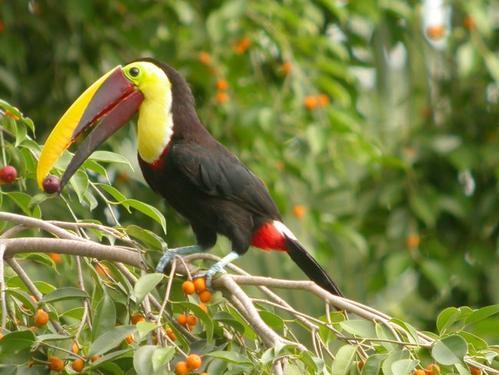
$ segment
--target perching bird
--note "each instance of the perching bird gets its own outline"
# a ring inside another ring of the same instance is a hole
[[[60,190],[78,168],[100,144],[124,125],[138,110],[138,158],[144,177],[153,190],[165,198],[170,205],[189,221],[196,236],[197,244],[165,251],[156,270],[161,273],[174,255],[184,255],[207,250],[215,245],[218,234],[224,235],[231,241],[232,251],[209,269],[206,274],[208,284],[216,272],[222,271],[225,266],[246,252],[252,246],[266,250],[285,251],[310,279],[333,294],[342,295],[339,289],[324,270],[283,223],[277,208],[263,182],[244,165],[239,159],[213,138],[198,118],[192,94],[184,78],[174,68],[150,58],[144,58],[113,69],[89,87],[65,113],[49,136],[40,156],[37,173],[38,184],[41,188],[52,167],[64,151],[87,129],[94,127],[78,147],[61,180]]]

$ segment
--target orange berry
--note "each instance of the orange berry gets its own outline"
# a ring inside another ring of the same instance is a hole
[[[195,290],[198,294],[206,290],[206,282],[205,278],[197,278],[192,282],[194,282]]]
[[[195,291],[195,286],[193,282],[189,280],[187,280],[183,282],[182,287],[184,294],[189,295],[193,294]]]
[[[482,373],[482,371],[478,368],[474,367],[470,367],[470,371],[471,375],[481,375]]]
[[[208,375],[208,372],[204,372],[202,373],[200,374],[202,375]]]
[[[407,247],[410,249],[415,249],[419,247],[420,241],[420,237],[418,234],[414,233],[407,235],[406,241]]]
[[[305,215],[306,211],[306,207],[304,205],[298,204],[294,206],[293,207],[293,215],[297,218],[301,218]]]
[[[221,104],[222,104],[226,103],[229,99],[229,95],[224,91],[217,91],[216,96],[216,101]]]
[[[304,100],[304,106],[309,110],[313,109],[318,106],[318,98],[315,96],[306,96]]]
[[[473,16],[467,15],[469,16],[466,16],[463,22],[463,26],[470,31],[475,29],[476,27],[476,22]]]
[[[436,40],[440,39],[444,36],[446,31],[444,26],[442,25],[435,25],[431,26],[426,27],[426,35],[427,35],[429,39]]]
[[[365,362],[363,360],[359,360],[357,363],[357,366],[359,370],[363,370],[361,369],[365,366]]]
[[[82,359],[78,358],[73,361],[71,365],[72,369],[77,372],[81,372],[84,366],[84,362]]]
[[[131,316],[131,321],[134,325],[142,321],[145,321],[145,317],[140,313],[136,313]]]
[[[108,277],[108,274],[110,274],[110,270],[109,269],[105,264],[101,263],[97,263],[95,266],[95,269],[98,274],[102,277]]]
[[[178,361],[175,367],[175,374],[178,375],[184,375],[188,374],[189,370],[185,361]]]
[[[80,350],[78,345],[76,341],[75,340],[72,344],[71,351],[72,352],[76,354],[79,353],[79,349]]]
[[[125,340],[129,345],[133,344],[134,340],[134,336],[132,335],[128,335],[125,339]]]
[[[435,363],[430,363],[425,369],[425,371],[426,375],[439,375],[440,373],[440,369],[439,365]]]
[[[245,37],[237,41],[233,44],[233,50],[234,50],[236,54],[242,54],[248,49],[251,44],[251,40],[249,37]]]
[[[95,362],[101,358],[103,356],[101,355],[96,355],[98,354],[91,356],[90,358],[91,362]]]
[[[280,67],[280,72],[281,70],[282,74],[287,75],[291,72],[292,68],[292,64],[289,62],[284,62]]]
[[[205,65],[210,65],[211,63],[211,55],[207,52],[203,51],[199,53],[198,57],[200,62]]]
[[[327,95],[323,94],[322,94],[318,96],[317,97],[318,105],[321,107],[323,107],[329,104],[329,97]]]
[[[59,264],[62,262],[62,258],[60,254],[56,253],[48,253],[48,256],[52,259],[54,263]]]
[[[38,309],[35,314],[34,317],[34,322],[35,326],[39,327],[43,326],[48,323],[49,318],[48,313],[42,309]]]
[[[413,374],[414,375],[426,375],[425,371],[421,369],[416,369]]]
[[[227,89],[228,87],[228,83],[227,81],[223,79],[218,79],[216,83],[216,87],[218,90],[222,90],[222,91]]]
[[[187,316],[185,314],[182,314],[178,315],[176,319],[179,324],[183,326],[187,324]]]
[[[195,315],[189,314],[187,317],[187,325],[191,326],[191,327],[196,325],[198,321],[198,319]]]
[[[174,332],[171,328],[167,328],[166,330],[166,334],[170,340],[175,341],[177,340],[177,338]]]
[[[49,365],[49,369],[56,372],[60,372],[63,371],[64,367],[64,362],[63,360],[59,358],[54,356],[55,357],[49,357],[48,359]]]
[[[206,303],[210,301],[212,296],[211,292],[207,290],[205,290],[199,294],[199,298],[201,302]]]
[[[196,354],[190,354],[186,359],[188,369],[191,370],[195,370],[201,367],[202,363],[202,360],[200,356]]]
[[[208,313],[208,307],[203,303],[199,303],[198,305],[201,309],[202,310],[206,313]]]

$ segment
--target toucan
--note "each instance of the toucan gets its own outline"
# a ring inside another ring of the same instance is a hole
[[[281,216],[264,183],[233,154],[213,137],[204,126],[196,113],[194,99],[186,80],[172,67],[151,58],[142,58],[111,70],[86,89],[63,115],[50,134],[41,152],[37,169],[37,181],[41,189],[52,168],[65,150],[78,139],[82,138],[60,180],[59,189],[63,188],[73,174],[98,146],[127,123],[138,112],[137,130],[138,159],[144,178],[154,191],[166,199],[167,203],[189,221],[197,241],[196,245],[166,249],[157,266],[157,272],[162,272],[175,255],[185,255],[208,250],[215,245],[218,233],[230,239],[232,251],[212,266],[205,274],[209,286],[216,272],[221,272],[226,265],[247,252],[250,246],[262,249],[286,252],[311,280],[331,293],[341,296],[341,291],[326,272],[298,240],[292,232],[282,221]]]

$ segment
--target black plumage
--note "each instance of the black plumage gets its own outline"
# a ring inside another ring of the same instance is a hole
[[[139,157],[139,162],[146,181],[156,192],[164,197],[171,206],[189,221],[196,236],[199,245],[205,248],[213,247],[218,233],[229,238],[232,244],[232,250],[243,255],[248,249],[256,232],[265,224],[281,220],[278,210],[263,182],[246,167],[238,158],[212,137],[197,116],[191,91],[183,77],[174,69],[153,59],[141,59],[155,64],[163,69],[171,82],[172,90],[172,103],[173,135],[159,162],[150,165]],[[338,288],[323,269],[296,239],[283,234],[283,240],[291,257],[310,278],[334,294],[342,295]]]

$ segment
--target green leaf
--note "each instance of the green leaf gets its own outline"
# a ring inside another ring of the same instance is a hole
[[[39,335],[35,338],[38,342],[51,341],[68,340],[72,340],[75,338],[74,337],[58,334],[45,334],[41,335]]]
[[[89,371],[95,368],[101,368],[101,366],[107,362],[111,361],[118,358],[123,357],[129,356],[129,353],[133,350],[131,349],[133,348],[129,347],[125,349],[112,352],[106,354],[101,357],[94,362],[87,363],[85,367],[85,371],[91,373]],[[119,372],[120,375],[123,372]]]
[[[92,337],[95,339],[104,334],[105,334],[116,325],[116,309],[114,301],[111,298],[108,293],[104,292],[103,297],[97,306],[95,313],[93,328],[92,333]]]
[[[26,362],[31,356],[31,348],[35,341],[35,336],[32,331],[26,330],[28,331],[17,331],[6,334],[0,341],[0,362],[2,365],[13,364],[21,364]]]
[[[70,180],[70,183],[77,195],[80,203],[84,203],[85,201],[85,194],[88,190],[89,184],[88,175],[84,172],[82,170],[78,170],[73,176]]]
[[[16,127],[15,125],[16,132],[15,147],[18,147],[23,141],[27,139],[27,128],[24,126],[19,123],[21,122],[16,122]]]
[[[153,371],[156,372],[160,370],[167,364],[171,361],[175,353],[175,348],[171,346],[164,348],[156,348],[152,356],[152,363]]]
[[[136,225],[128,225],[125,229],[127,234],[143,243],[144,245],[149,247],[154,250],[162,250],[164,243],[161,238],[153,232],[149,230],[140,227]]]
[[[99,354],[103,354],[116,347],[128,336],[134,333],[136,330],[135,326],[119,326],[111,329],[104,335],[99,336],[92,344],[89,351],[89,356]]]
[[[284,321],[282,317],[267,310],[262,310],[259,312],[262,319],[265,323],[275,330],[282,330],[284,327]]]
[[[251,360],[245,356],[237,352],[229,351],[216,351],[209,353],[205,354],[205,356],[220,359],[226,362],[232,363],[244,366],[251,366],[252,364]]]
[[[351,366],[355,357],[358,347],[353,345],[343,345],[338,351],[331,370],[331,375],[344,375],[349,374]]]
[[[73,287],[63,287],[56,290],[42,297],[42,303],[51,303],[57,301],[69,299],[74,299],[89,298],[88,294],[80,289]]]
[[[391,368],[393,374],[400,375],[407,375],[411,374],[418,363],[418,361],[411,359],[402,359],[392,363]]]
[[[128,209],[129,206],[122,203],[123,202],[127,200],[126,196],[122,194],[119,190],[112,186],[108,184],[96,183],[95,185],[105,191],[110,195],[119,203],[123,205]]]
[[[369,356],[362,369],[361,375],[376,375],[380,374],[381,364],[385,358],[386,360],[386,354],[376,354]]]
[[[454,307],[450,307],[445,309],[438,315],[436,325],[438,330],[441,334],[445,332],[445,330],[457,321],[461,315],[460,311],[456,308]]]
[[[365,338],[374,338],[377,336],[373,322],[367,320],[359,319],[348,320],[338,323],[344,330],[351,334]]]
[[[409,359],[410,353],[406,350],[395,350],[397,351],[392,351],[383,362],[382,366],[382,370],[384,375],[400,375],[398,374],[393,372],[392,369],[392,364],[400,360],[405,359]]]
[[[132,171],[134,169],[133,168],[129,160],[125,157],[119,154],[113,152],[107,151],[94,151],[90,157],[88,159],[103,162],[109,162],[113,163],[124,164],[128,166]]]
[[[465,322],[466,325],[470,325],[486,319],[494,315],[499,314],[499,304],[495,304],[497,305],[492,305],[481,308],[472,312],[472,314],[468,316]]]
[[[147,216],[151,217],[154,220],[160,224],[162,228],[164,233],[166,234],[166,220],[163,214],[159,210],[154,207],[150,205],[134,199],[128,199],[120,203],[122,204],[126,204],[134,208]]]
[[[33,215],[32,214],[29,204],[30,205],[31,198],[32,197],[27,194],[22,192],[0,192],[8,197],[22,210],[25,215],[29,216]]]
[[[431,354],[434,359],[438,362],[443,365],[453,365],[459,363],[461,363],[464,357],[467,353],[468,348],[467,343],[461,336],[456,335],[452,335],[444,338],[435,342],[432,346]]]
[[[144,345],[137,350],[134,354],[133,361],[133,365],[138,375],[150,375],[154,373],[153,365],[152,361],[152,357],[157,347],[153,345]]]
[[[459,335],[465,339],[467,343],[473,347],[476,351],[481,350],[485,350],[489,347],[488,346],[487,342],[483,339],[471,333],[463,331],[462,331],[457,334]]]
[[[139,278],[135,285],[134,289],[134,293],[135,299],[138,304],[142,302],[146,295],[156,287],[160,283],[164,276],[162,273],[150,273],[152,274],[147,274]]]
[[[158,325],[154,323],[146,321],[141,321],[136,324],[136,326],[139,336],[139,338],[143,338],[144,337],[150,332],[156,328],[158,327]]]

